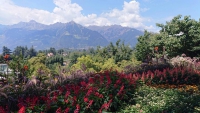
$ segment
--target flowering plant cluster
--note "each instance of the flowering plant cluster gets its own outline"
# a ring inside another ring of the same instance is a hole
[[[200,62],[198,58],[194,57],[195,58],[188,57],[187,58],[185,54],[180,55],[182,56],[173,57],[172,60],[171,58],[169,63],[174,67],[183,67],[192,69],[196,70],[200,70]]]
[[[43,95],[33,95],[27,96],[29,95],[18,97],[17,105],[19,113],[32,112],[47,112],[66,113],[70,112],[79,113],[80,111],[89,112],[98,112],[100,113],[104,111],[108,111],[115,112],[128,103],[133,103],[133,100],[129,100],[134,94],[136,86],[136,81],[130,77],[133,77],[122,73],[106,71],[105,72],[96,74],[88,78],[88,79],[77,82],[59,85],[55,86],[57,90],[53,90],[48,92]],[[11,108],[6,108],[7,104],[3,103],[3,104],[5,104],[0,107],[1,112],[10,112]]]
[[[157,84],[155,85],[162,84],[172,84],[177,85],[186,84],[190,85],[194,84],[198,84],[200,83],[200,79],[199,72],[191,69],[186,68],[182,68],[179,67],[170,69],[169,68],[165,69],[162,71],[156,70],[152,72],[152,71],[143,72],[142,74],[136,73],[137,74],[133,74],[133,79],[134,77],[137,81],[138,79],[142,81],[148,85],[150,85]]]

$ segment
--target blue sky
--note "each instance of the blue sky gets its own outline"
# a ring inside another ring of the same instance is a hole
[[[200,0],[0,0],[0,24],[6,25],[15,24],[19,22],[27,22],[31,20],[34,20],[40,23],[47,24],[52,24],[58,22],[66,23],[72,20],[80,24],[85,26],[92,25],[99,25],[99,26],[116,24],[136,28],[142,30],[146,29],[150,31],[158,31],[158,28],[154,25],[157,23],[164,23],[167,21],[180,14],[183,16],[190,15],[192,19],[199,20],[200,16]]]

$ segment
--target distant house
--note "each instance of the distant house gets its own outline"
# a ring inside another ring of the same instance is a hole
[[[63,56],[67,56],[69,54],[65,53],[62,53]]]
[[[13,71],[10,69],[9,69],[7,64],[0,64],[0,73],[5,74],[9,74]]]
[[[50,57],[55,55],[52,53],[48,53],[47,56]]]

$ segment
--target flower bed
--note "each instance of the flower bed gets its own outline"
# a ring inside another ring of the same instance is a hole
[[[60,113],[68,113],[75,112],[73,113],[86,112],[93,113],[98,112],[100,113],[104,111],[109,112],[149,112],[153,113],[162,112],[179,112],[183,109],[188,112],[193,112],[200,107],[200,101],[195,101],[200,98],[199,87],[200,77],[198,71],[193,70],[186,68],[181,67],[177,68],[158,70],[149,71],[141,73],[129,74],[120,73],[115,71],[107,71],[100,73],[93,74],[85,76],[71,77],[71,79],[67,79],[60,77],[53,78],[46,81],[39,81],[36,79],[31,80],[25,84],[22,83],[17,85],[16,84],[4,86],[4,87],[0,89],[0,112],[5,113],[9,112],[30,113],[36,113],[34,112],[43,113],[41,112],[49,113],[53,112]],[[180,104],[177,109],[177,104]]]
[[[94,76],[89,77],[89,79],[84,81],[76,82],[78,83],[73,83],[58,85],[56,87],[57,90],[52,90],[47,92],[42,95],[20,94],[19,96],[15,96],[18,98],[16,103],[15,103],[18,108],[13,108],[6,103],[1,103],[2,106],[0,107],[1,112],[10,112],[16,110],[21,113],[28,112],[49,112],[64,113],[73,112],[77,113],[81,111],[88,112],[98,112],[107,111],[114,112],[127,105],[125,104],[127,103],[131,103],[135,102],[129,98],[133,96],[136,86],[136,82],[134,79],[130,79],[131,75],[126,75],[122,73],[112,72],[107,71],[103,73],[99,73]],[[15,94],[9,94],[8,97],[13,95]],[[28,93],[36,93],[31,91]]]

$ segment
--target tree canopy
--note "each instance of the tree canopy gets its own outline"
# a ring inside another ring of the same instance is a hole
[[[151,33],[147,31],[145,31],[144,35],[139,37],[138,40],[138,45],[137,43],[135,50],[137,51],[135,52],[137,60],[143,60],[149,55],[154,55],[154,51],[155,47],[158,47],[158,53],[163,54],[164,51],[168,56],[173,57],[184,53],[185,54],[188,56],[193,57],[200,56],[200,22],[190,18],[190,16],[184,16],[184,18],[183,19],[181,15],[179,15],[175,17],[170,21],[165,24],[158,24],[156,25],[162,29],[158,32],[160,33]]]

